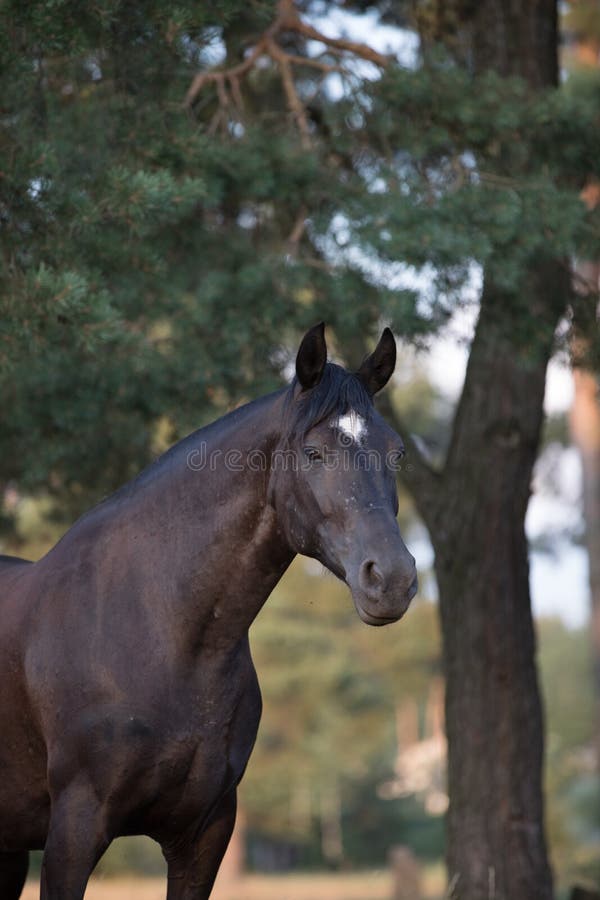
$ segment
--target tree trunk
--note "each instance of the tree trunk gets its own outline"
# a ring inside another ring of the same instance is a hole
[[[445,712],[448,743],[448,779],[447,860],[450,897],[462,900],[551,900],[553,892],[545,838],[542,781],[543,745],[543,716],[535,662],[535,640],[529,590],[528,550],[524,527],[533,468],[540,443],[546,371],[556,326],[564,310],[569,287],[567,270],[558,262],[540,261],[521,288],[525,300],[504,295],[486,281],[481,300],[481,308],[445,466],[441,474],[430,472],[411,439],[407,438],[412,468],[405,478],[429,530],[434,548],[442,624],[446,686]],[[407,434],[398,419],[397,428]]]
[[[480,314],[445,469],[432,490],[415,492],[434,544],[444,643],[449,804],[447,827],[447,859],[451,896],[464,900],[551,900],[553,889],[545,839],[542,782],[543,748],[543,717],[535,663],[535,642],[529,590],[528,550],[524,527],[532,473],[540,441],[546,372],[556,325],[566,306],[569,285],[566,271],[557,261],[535,260],[522,280],[518,295],[503,294],[485,272]],[[557,84],[557,13],[555,0],[521,3],[516,0],[483,0],[461,5],[471,67],[477,75],[490,68],[505,76],[523,76],[533,89]]]
[[[448,782],[450,802],[447,827],[447,863],[454,897],[464,900],[539,900],[553,897],[544,833],[542,785],[543,719],[535,663],[535,642],[529,593],[528,550],[523,526],[530,493],[530,482],[540,440],[546,367],[552,347],[553,333],[567,292],[560,289],[565,280],[557,266],[542,263],[527,292],[535,324],[535,334],[511,320],[511,298],[503,297],[488,284],[484,287],[481,310],[446,466],[441,482],[436,513],[431,523],[440,596],[446,681],[446,724],[448,740]]]
[[[560,260],[532,259],[513,294],[504,293],[485,271],[480,314],[444,470],[433,473],[397,417],[396,422],[407,443],[410,464],[405,476],[434,545],[444,646],[449,803],[446,838],[450,896],[456,900],[552,900],[553,890],[545,838],[542,780],[543,752],[543,715],[535,663],[535,639],[530,602],[528,552],[524,526],[532,473],[540,442],[546,373],[556,326],[566,310],[570,292],[567,267]],[[449,49],[459,48],[476,76],[487,70],[524,78],[532,91],[557,85],[557,0],[523,3],[518,0],[449,0],[434,7],[447,17],[450,5],[460,40],[450,35]],[[507,159],[507,173],[519,176]]]
[[[493,69],[503,76],[518,76],[524,79],[534,88],[541,88],[558,83],[558,10],[556,0],[536,0],[536,2],[524,3],[520,0],[482,0],[465,4],[474,11],[467,20],[470,26],[470,52],[472,67],[477,74],[487,69]]]
[[[320,805],[321,847],[323,858],[328,866],[334,869],[339,869],[343,862],[344,856],[342,821],[342,807],[339,784],[336,778],[331,778],[327,783],[323,785],[320,794]]]

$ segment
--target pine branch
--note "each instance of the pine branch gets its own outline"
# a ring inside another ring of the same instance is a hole
[[[306,206],[302,205],[296,219],[292,230],[288,238],[289,253],[293,257],[297,257],[299,246],[306,229],[308,212]]]
[[[379,53],[369,46],[360,42],[355,42],[344,39],[335,39],[327,36],[308,24],[303,22],[296,15],[297,25],[293,30],[298,33],[307,38],[324,44],[333,50],[343,51],[349,53],[353,56],[369,61],[382,68],[386,68],[390,61],[390,57]]]
[[[268,52],[272,59],[277,62],[281,73],[281,77],[289,106],[298,127],[301,137],[301,142],[304,149],[308,149],[310,145],[310,130],[305,108],[296,90],[292,69],[288,55],[274,41],[270,40],[267,45]]]
[[[303,56],[285,51],[277,39],[284,35],[292,33],[325,45],[326,53],[343,58],[348,55],[369,61],[384,69],[389,63],[391,58],[379,53],[366,44],[327,36],[301,19],[293,0],[279,0],[276,18],[267,30],[260,36],[247,56],[242,62],[227,68],[198,73],[192,81],[185,98],[185,107],[192,107],[202,90],[208,85],[215,85],[220,108],[211,124],[211,128],[228,114],[231,97],[239,110],[242,106],[240,83],[250,72],[262,57],[270,58],[279,70],[288,105],[300,133],[303,147],[308,148],[310,144],[310,127],[305,107],[295,87],[293,66],[300,66],[316,69],[326,74],[334,72],[341,73],[345,71],[343,65],[324,61],[318,57]]]

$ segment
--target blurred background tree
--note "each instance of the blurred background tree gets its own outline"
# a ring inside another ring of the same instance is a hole
[[[577,298],[574,308],[571,354],[573,364],[574,394],[570,417],[571,435],[580,453],[582,468],[582,488],[585,525],[585,541],[588,553],[591,609],[590,624],[592,663],[596,701],[594,716],[596,727],[595,739],[597,768],[600,773],[600,555],[597,550],[600,545],[600,409],[597,372],[598,293],[600,289],[600,262],[597,246],[595,256],[584,254],[574,262]],[[579,94],[594,93],[600,80],[600,10],[594,0],[577,0],[566,5],[563,13],[565,38],[563,56],[573,90]],[[582,191],[582,198],[591,210],[595,210],[600,200],[600,185],[595,172],[590,172]]]
[[[235,404],[282,383],[301,328],[325,318],[347,363],[357,364],[384,320],[408,343],[424,348],[477,293],[481,306],[462,397],[453,415],[423,416],[419,402],[389,402],[387,411],[408,440],[411,466],[404,478],[433,542],[442,620],[450,766],[447,858],[452,886],[467,900],[489,897],[491,879],[499,896],[550,897],[552,889],[544,836],[541,786],[542,720],[534,657],[524,519],[540,434],[546,366],[573,306],[568,259],[595,258],[599,212],[580,200],[580,191],[599,167],[598,84],[589,81],[585,90],[558,89],[557,4],[548,0],[512,14],[507,3],[298,3],[257,0],[197,4],[103,0],[92,7],[39,0],[26,5],[8,1],[0,11],[3,78],[0,201],[2,237],[0,380],[4,402],[0,443],[3,541],[9,550],[39,552],[84,508],[128,478],[175,439]],[[294,809],[320,809],[321,849],[333,864],[343,851],[343,812],[358,802],[355,762],[339,765],[333,756],[373,708],[369,726],[356,729],[362,767],[393,771],[395,691],[376,679],[365,687],[365,669],[343,639],[338,656],[325,654],[313,697],[326,696],[326,729],[309,707],[296,709],[298,768],[317,780],[317,795],[304,802],[297,786]],[[343,9],[392,26],[402,36],[400,57],[342,37],[332,38],[326,17]],[[275,722],[266,721],[262,764],[276,770],[287,739]],[[281,609],[290,654],[298,658],[313,629]],[[274,716],[298,689],[291,671],[272,692]],[[278,642],[257,631],[257,652],[272,661]],[[291,801],[278,776],[273,782],[279,819]],[[421,430],[434,442],[426,454],[410,431]],[[353,716],[333,713],[339,690]],[[247,806],[265,816],[257,788]],[[588,329],[589,356],[594,358],[595,332]],[[338,786],[320,797],[318,783]],[[389,656],[390,673],[402,661]]]

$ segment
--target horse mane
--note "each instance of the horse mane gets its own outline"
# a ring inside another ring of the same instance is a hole
[[[373,401],[364,384],[356,375],[333,363],[327,363],[320,382],[305,395],[301,395],[294,401],[294,390],[297,384],[297,377],[292,381],[289,394],[290,435],[302,436],[321,422],[330,417],[340,417],[352,410],[368,421],[373,411]]]

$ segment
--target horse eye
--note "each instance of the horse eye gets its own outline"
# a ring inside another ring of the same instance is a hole
[[[320,452],[316,447],[309,446],[304,447],[304,452],[307,457],[311,461],[321,461],[323,457]]]

